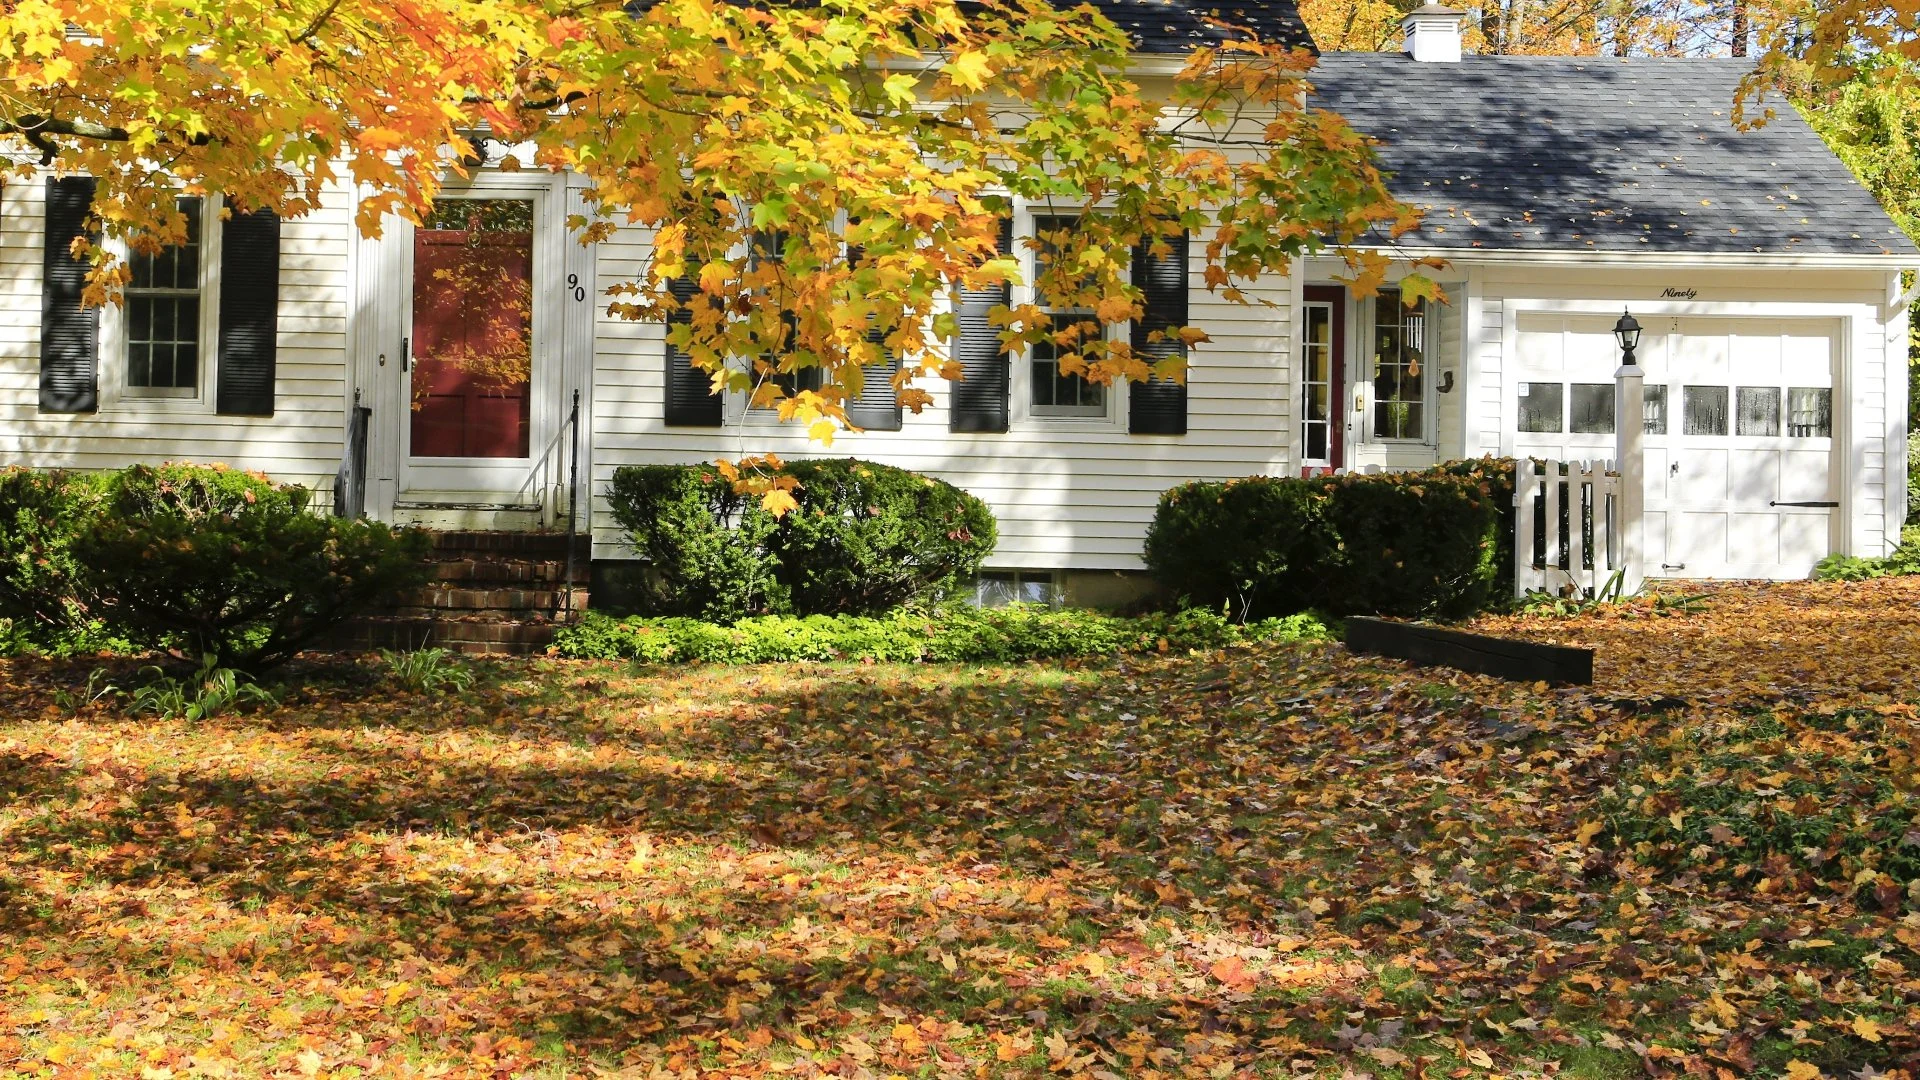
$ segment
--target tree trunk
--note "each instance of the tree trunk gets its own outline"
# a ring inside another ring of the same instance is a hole
[[[1733,57],[1744,57],[1748,55],[1749,19],[1746,0],[1732,0],[1731,27],[1732,40],[1731,45]]]

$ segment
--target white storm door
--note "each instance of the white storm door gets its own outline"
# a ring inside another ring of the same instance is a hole
[[[442,191],[430,215],[400,242],[403,249],[400,386],[404,403],[399,499],[402,505],[519,508],[536,506],[541,494],[533,487],[533,467],[553,429],[559,375],[551,293],[557,276],[558,202],[544,186],[477,181],[459,190]]]

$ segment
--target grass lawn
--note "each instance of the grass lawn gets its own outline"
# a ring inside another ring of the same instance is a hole
[[[1920,1073],[1920,805],[1913,796],[1920,580],[1855,585],[1718,589],[1699,610],[1631,608],[1583,618],[1490,620],[1506,632],[1601,645],[1600,684],[1588,692],[1525,686],[1353,657],[1335,645],[1264,646],[1193,657],[1011,668],[840,666],[667,670],[543,660],[477,664],[473,687],[436,696],[399,691],[374,664],[320,663],[291,671],[278,704],[188,725],[55,698],[94,666],[0,660],[0,1076],[952,1076],[1568,1076]]]

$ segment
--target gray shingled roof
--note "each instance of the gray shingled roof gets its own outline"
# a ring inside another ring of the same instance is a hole
[[[1140,53],[1160,55],[1188,53],[1197,47],[1218,44],[1244,35],[1221,32],[1218,22],[1253,32],[1261,41],[1312,48],[1313,44],[1292,0],[1234,0],[1219,4],[1178,0],[1086,0],[1132,36]],[[1070,8],[1076,0],[1054,0],[1056,8]]]
[[[1730,122],[1737,84],[1751,65],[1745,60],[1467,56],[1459,64],[1419,63],[1400,53],[1328,53],[1309,76],[1317,88],[1314,103],[1342,114],[1357,130],[1378,139],[1395,195],[1428,211],[1416,243],[1452,248],[1739,254],[1914,255],[1917,249],[1792,108],[1773,97],[1779,116],[1759,130],[1740,132]]]

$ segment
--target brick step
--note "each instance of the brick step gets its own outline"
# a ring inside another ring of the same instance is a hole
[[[568,592],[572,594],[571,611],[584,611],[588,598],[585,588],[527,588],[470,587],[443,584],[405,592],[398,597],[394,606],[398,609],[418,608],[430,611],[466,612],[559,613],[569,609]]]
[[[433,532],[433,549],[435,559],[496,558],[502,557],[538,560],[565,560],[570,539],[563,533],[451,530]],[[590,553],[590,537],[577,534],[571,538],[576,562],[584,561]]]
[[[376,615],[360,617],[344,625],[335,635],[333,646],[345,650],[395,649],[404,650],[441,646],[465,654],[535,654],[543,651],[551,642],[557,626],[554,622],[479,618],[462,619],[421,616]]]
[[[559,560],[540,560],[485,558],[446,558],[432,560],[431,566],[436,580],[445,583],[461,583],[479,586],[512,585],[530,585],[534,587],[556,587],[566,578],[566,564]],[[585,585],[590,577],[587,560],[579,559],[573,567],[574,585]]]

